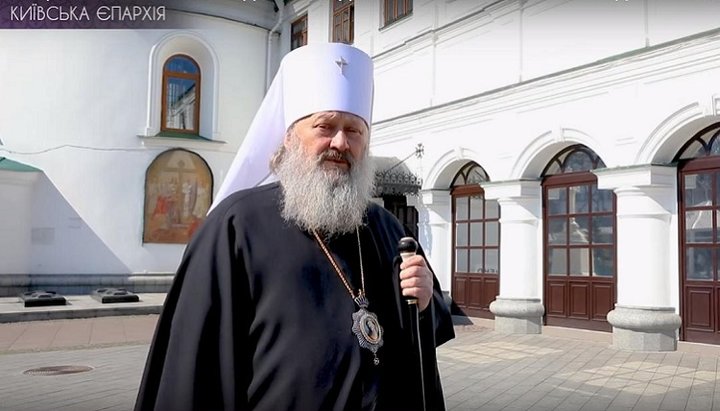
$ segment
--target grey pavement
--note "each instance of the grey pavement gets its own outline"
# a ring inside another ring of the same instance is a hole
[[[666,353],[630,352],[611,348],[611,334],[545,327],[542,335],[512,335],[493,332],[491,320],[474,320],[473,324],[456,326],[457,338],[438,349],[439,364],[449,411],[487,410],[720,410],[720,370],[718,366],[720,347],[681,343],[679,351]],[[23,322],[0,324],[0,410],[25,411],[46,410],[83,411],[132,409],[157,315],[126,316]],[[26,371],[51,366],[88,366],[91,370],[74,374],[54,375],[25,374]]]
[[[545,335],[513,335],[497,333],[488,329],[457,332],[459,337],[439,349],[440,369],[445,389],[446,401],[449,410],[457,411],[476,410],[569,410],[597,411],[604,410],[720,410],[720,370],[718,366],[718,347],[682,343],[677,352],[631,352],[611,348],[609,334],[545,327]]]

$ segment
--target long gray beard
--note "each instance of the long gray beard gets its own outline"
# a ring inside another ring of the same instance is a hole
[[[328,235],[335,235],[352,232],[361,224],[373,191],[374,183],[374,170],[367,156],[361,159],[349,159],[351,166],[349,171],[338,169],[323,170],[318,158],[309,158],[304,154],[301,146],[295,142],[291,148],[286,151],[284,157],[277,165],[275,172],[279,179],[284,194],[282,202],[282,217],[287,221],[295,222],[302,230],[315,230]]]

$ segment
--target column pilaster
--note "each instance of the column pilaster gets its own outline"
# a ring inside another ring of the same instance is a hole
[[[671,268],[677,265],[677,221],[672,217],[677,215],[677,187],[676,168],[668,166],[645,165],[596,171],[599,189],[613,189],[616,195],[617,231],[617,304],[607,317],[608,321],[613,327],[613,345],[622,349],[649,351],[674,351],[677,347],[677,331],[681,324],[681,319],[672,303],[672,283],[677,280],[677,272]]]
[[[448,300],[452,281],[451,252],[452,248],[451,229],[452,216],[451,211],[451,198],[449,190],[422,190],[416,205],[418,212],[418,235],[429,262],[433,269]]]
[[[539,181],[518,180],[512,181],[482,183],[486,199],[496,199],[500,207],[500,294],[490,305],[490,310],[495,316],[495,331],[510,333],[537,334],[541,332],[544,309],[541,298],[542,294],[542,263],[540,222],[541,218],[541,187]]]

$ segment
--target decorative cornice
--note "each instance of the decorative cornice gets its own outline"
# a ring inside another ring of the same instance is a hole
[[[378,121],[373,124],[373,135],[377,144],[395,138],[395,134],[406,136],[447,124],[456,123],[464,118],[474,118],[478,121],[487,121],[487,116],[512,110],[534,109],[603,94],[612,88],[639,81],[643,83],[662,80],[677,75],[678,68],[686,74],[720,67],[720,61],[717,57],[720,52],[720,29],[667,43],[637,50],[552,74],[502,87],[423,109]],[[717,107],[720,102],[714,102]],[[659,61],[663,57],[670,57]]]
[[[486,199],[521,198],[528,198],[539,199],[541,195],[541,184],[539,180],[512,180],[508,181],[484,182],[480,184],[483,189],[484,193]]]
[[[637,165],[593,170],[592,172],[598,177],[598,188],[603,189],[616,189],[626,187],[667,188],[674,188],[676,183],[677,167],[669,165],[657,165],[647,164],[645,165]]]
[[[139,135],[138,137],[141,141],[142,146],[149,148],[183,148],[195,150],[218,151],[227,152],[226,142],[206,139],[192,139],[167,137],[145,136]]]

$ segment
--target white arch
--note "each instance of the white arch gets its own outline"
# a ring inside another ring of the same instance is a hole
[[[609,167],[616,162],[609,151],[605,149],[605,145],[600,143],[597,139],[575,128],[559,128],[554,130],[549,130],[541,134],[536,138],[521,152],[513,166],[510,173],[509,180],[516,180],[525,178],[534,179],[538,178],[550,159],[562,149],[575,144],[583,144],[595,152],[603,161]]]
[[[426,176],[424,176],[422,190],[436,189],[448,189],[458,171],[468,162],[472,161],[482,166],[479,153],[471,149],[459,146],[454,149],[448,150],[444,153],[434,162]]]
[[[162,80],[163,65],[167,58],[176,53],[186,54],[196,60],[201,67],[201,93],[200,134],[215,139],[219,138],[218,124],[219,72],[219,60],[216,52],[208,42],[196,33],[188,31],[178,31],[167,34],[151,48],[149,58],[147,121],[145,131],[145,136],[154,136],[160,131]]]
[[[635,158],[635,164],[665,164],[671,162],[679,149],[690,137],[703,128],[719,120],[717,109],[719,98],[713,97],[705,105],[700,102],[692,102],[680,108],[661,121],[653,130],[640,148]]]

